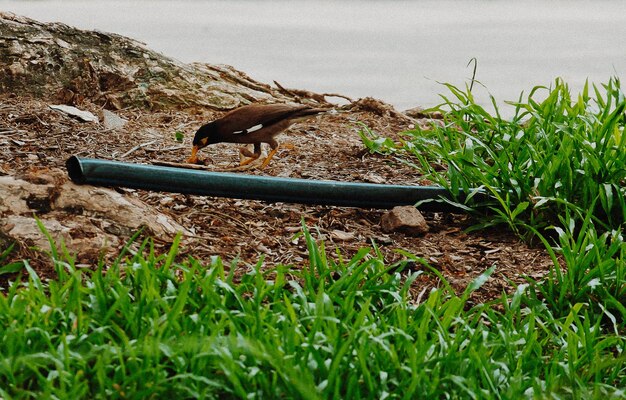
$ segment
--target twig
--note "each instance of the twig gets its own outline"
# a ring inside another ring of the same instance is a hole
[[[124,158],[137,150],[138,150],[143,147],[147,146],[156,142],[158,141],[156,140],[152,140],[152,141],[140,144],[132,148],[128,151],[122,155],[121,154],[120,158]]]
[[[146,148],[145,151],[152,152],[162,152],[171,151],[188,148],[185,146],[179,145],[177,146],[173,146],[161,149],[157,148]]]
[[[216,168],[209,166],[195,164],[183,163],[179,163],[166,161],[162,161],[158,160],[152,161],[152,164],[162,166],[166,166],[178,168],[192,169],[197,170],[203,170],[217,172],[225,172],[244,171],[256,168],[264,161],[260,158],[259,160],[246,165],[228,168]]]
[[[166,166],[170,167],[190,169],[201,170],[212,170],[212,168],[208,166],[195,164],[185,163],[179,163],[166,161],[154,160],[151,164],[162,166]]]
[[[14,130],[7,130],[5,131],[0,131],[0,135],[4,137],[8,137],[13,136],[19,133],[18,131]]]
[[[177,125],[176,129],[182,129],[187,127],[191,125],[198,124],[200,123],[194,119],[193,121],[191,121],[179,124],[180,125]]]
[[[282,86],[281,84],[274,80],[274,84],[278,87],[279,91],[295,97],[302,97],[311,99],[319,103],[332,104],[326,100],[326,97],[337,97],[345,99],[350,102],[354,101],[350,98],[341,94],[333,93],[325,93],[321,94],[306,90],[296,89],[288,89]]]

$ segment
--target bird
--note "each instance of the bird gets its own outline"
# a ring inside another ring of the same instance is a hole
[[[191,156],[187,159],[188,163],[196,164],[198,160],[197,154],[199,150],[211,144],[223,142],[254,144],[254,153],[244,147],[240,149],[240,153],[249,159],[241,162],[242,166],[251,163],[261,156],[261,143],[269,144],[271,151],[265,159],[260,168],[265,168],[278,150],[279,144],[275,137],[295,123],[327,111],[326,109],[312,107],[300,104],[252,104],[237,108],[228,112],[220,118],[201,126],[196,132],[194,136]]]

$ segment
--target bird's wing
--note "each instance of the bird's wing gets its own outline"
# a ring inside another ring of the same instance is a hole
[[[320,111],[310,112],[313,108],[303,105],[276,104],[272,105],[252,105],[239,108],[231,111],[224,115],[220,120],[220,128],[233,134],[242,135],[254,132],[283,120],[317,113]]]

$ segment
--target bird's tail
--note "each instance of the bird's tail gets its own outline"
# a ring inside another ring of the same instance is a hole
[[[289,118],[295,121],[303,120],[317,115],[323,113],[330,111],[330,109],[317,108],[313,108],[307,107],[308,108],[304,108],[297,110],[293,111],[295,112]]]

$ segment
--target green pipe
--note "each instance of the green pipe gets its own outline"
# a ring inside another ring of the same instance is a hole
[[[449,192],[442,187],[424,186],[409,186],[312,180],[288,178],[256,176],[234,173],[211,172],[180,168],[128,163],[104,160],[72,157],[67,160],[66,165],[70,179],[78,184],[125,187],[148,190],[211,196],[261,200],[272,202],[281,202],[370,208],[391,208],[401,205],[413,205],[422,200],[439,200],[425,203],[419,206],[420,210],[431,211],[466,212],[441,200],[441,198],[450,198]]]

